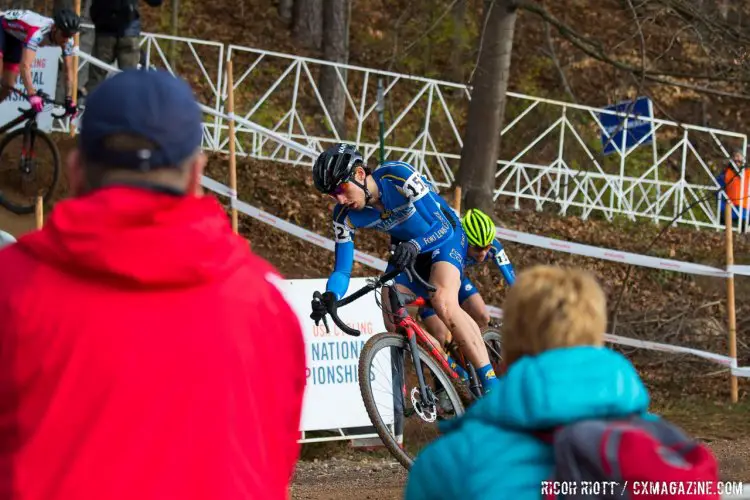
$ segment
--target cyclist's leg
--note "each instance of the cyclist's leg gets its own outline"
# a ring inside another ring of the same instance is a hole
[[[0,64],[2,76],[0,80],[2,84],[2,88],[0,88],[0,102],[4,101],[9,95],[17,80],[22,53],[22,47],[21,42],[14,37],[6,34],[4,30],[0,29]]]
[[[440,319],[432,308],[423,308],[420,312],[420,317],[428,333],[442,346],[449,340],[450,332],[446,325]]]
[[[464,277],[461,286],[459,293],[459,302],[461,306],[475,321],[482,331],[489,325],[490,317],[485,303],[481,295],[468,277]]]
[[[407,277],[406,273],[401,273],[394,280],[396,288],[401,292],[413,294],[419,297],[427,298],[427,292],[425,288],[417,282],[410,282]],[[395,327],[392,316],[395,311],[390,311],[389,291],[385,286],[381,290],[381,306],[383,313],[383,321],[387,331],[394,331]],[[388,264],[385,273],[389,272],[394,268]]]
[[[440,318],[436,314],[433,308],[425,308],[420,312],[420,316],[425,326],[426,331],[438,342],[442,350],[444,359],[448,362],[449,366],[465,381],[469,378],[468,374],[460,364],[446,351],[444,347],[451,337],[450,331]]]
[[[440,319],[448,326],[457,344],[463,353],[476,369],[485,391],[490,390],[497,380],[489,360],[489,356],[478,326],[468,313],[461,308],[458,298],[462,278],[463,266],[466,253],[466,237],[462,231],[457,230],[455,236],[448,242],[440,247],[439,251],[433,252],[433,262],[430,283],[438,289],[432,295],[431,299],[432,305]]]

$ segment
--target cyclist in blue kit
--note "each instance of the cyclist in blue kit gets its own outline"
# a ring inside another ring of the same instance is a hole
[[[489,392],[497,382],[478,325],[460,306],[458,298],[466,256],[468,242],[460,221],[450,206],[432,189],[431,184],[408,164],[403,162],[386,162],[371,173],[360,153],[349,144],[336,144],[319,155],[313,167],[313,180],[318,191],[331,196],[338,202],[333,211],[333,224],[335,247],[335,267],[327,282],[326,290],[321,299],[313,298],[311,318],[318,324],[325,316],[332,303],[342,298],[348,289],[354,253],[353,235],[357,229],[372,229],[389,234],[396,245],[386,271],[408,268],[418,260],[430,259],[429,276],[422,277],[438,290],[430,294],[417,282],[410,281],[405,273],[401,273],[395,280],[397,286],[430,300],[437,316],[450,330],[456,343],[477,371],[485,393]],[[390,329],[391,321],[384,315],[385,326]]]
[[[506,254],[503,245],[495,238],[496,232],[495,225],[491,218],[478,209],[474,208],[467,211],[461,221],[462,226],[467,237],[469,244],[465,261],[465,269],[481,264],[488,261],[492,261],[501,273],[508,286],[512,286],[515,281],[515,272],[512,264]],[[458,296],[459,304],[474,320],[482,330],[488,326],[490,317],[486,304],[479,292],[468,276],[463,276]],[[449,341],[450,331],[436,315],[433,308],[421,308],[419,313],[427,331],[443,346]],[[468,378],[467,373],[450,356],[446,356],[450,365],[464,379]]]

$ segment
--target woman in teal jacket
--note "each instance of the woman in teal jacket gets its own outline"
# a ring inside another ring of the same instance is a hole
[[[408,479],[405,498],[409,500],[438,500],[442,499],[483,500],[539,500],[541,481],[550,478],[553,465],[552,447],[536,438],[531,432],[588,418],[617,417],[646,411],[650,400],[647,391],[631,363],[620,354],[604,347],[582,346],[550,350],[534,357],[524,357],[512,365],[506,375],[500,379],[498,387],[470,408],[463,418],[447,421],[442,429],[445,435],[423,450],[414,463]]]
[[[534,436],[532,432],[585,419],[615,417],[647,412],[650,396],[632,364],[620,354],[602,346],[606,320],[604,297],[594,280],[577,272],[542,267],[536,271],[524,271],[511,289],[505,304],[506,324],[504,347],[510,370],[499,380],[498,387],[471,407],[463,417],[445,422],[442,436],[419,454],[410,472],[405,493],[406,500],[491,500],[539,500],[541,481],[551,478],[553,465],[552,447]],[[596,287],[593,302],[587,288]],[[602,317],[596,321],[591,318],[598,315]],[[566,289],[566,280],[573,283]]]

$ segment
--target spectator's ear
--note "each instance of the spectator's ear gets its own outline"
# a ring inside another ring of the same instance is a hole
[[[84,193],[86,189],[86,178],[80,152],[77,147],[69,152],[67,159],[66,166],[70,195],[72,197],[78,196]]]
[[[205,167],[207,163],[207,156],[201,151],[191,160],[188,166],[189,172],[189,179],[187,193],[196,196],[203,196],[203,189],[201,183],[201,178]]]

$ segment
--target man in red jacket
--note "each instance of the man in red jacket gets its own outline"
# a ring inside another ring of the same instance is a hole
[[[57,204],[45,227],[0,250],[0,498],[30,500],[285,499],[299,450],[298,440],[306,365],[301,327],[293,311],[273,283],[279,277],[269,264],[249,251],[247,242],[233,234],[221,206],[211,197],[200,197],[200,176],[206,160],[200,150],[202,114],[187,83],[164,72],[127,70],[104,82],[90,95],[77,148],[68,158],[68,174],[73,198]]]

